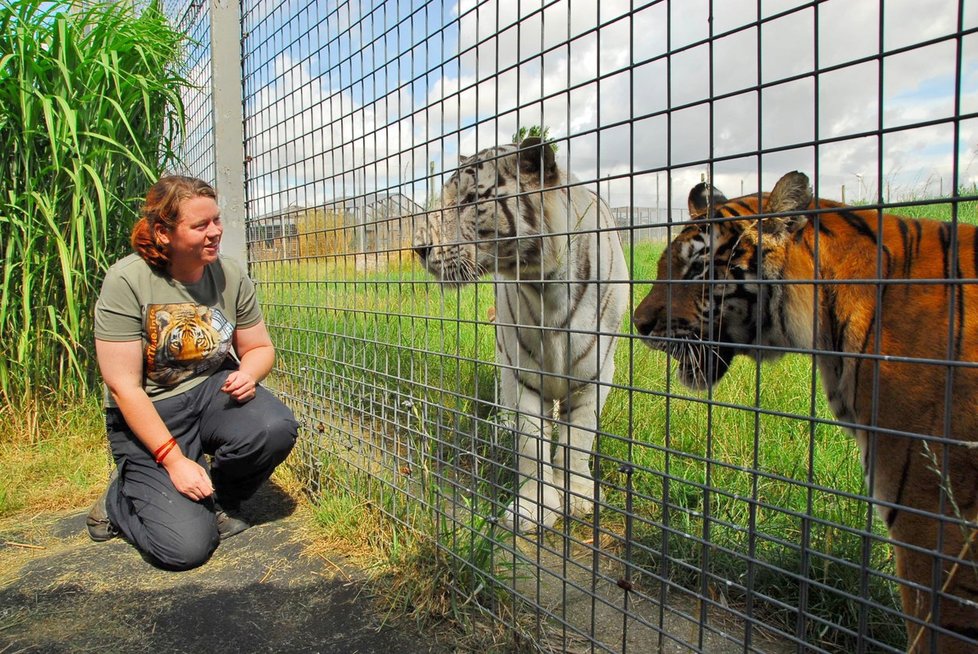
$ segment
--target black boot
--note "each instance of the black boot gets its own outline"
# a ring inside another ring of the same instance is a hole
[[[109,483],[105,490],[92,506],[86,519],[87,528],[91,539],[96,542],[102,542],[107,541],[119,536],[120,532],[111,522],[107,513],[107,496],[109,489],[114,481],[118,478],[118,468],[115,468],[110,476]]]

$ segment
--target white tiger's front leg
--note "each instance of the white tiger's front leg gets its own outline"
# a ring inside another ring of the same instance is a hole
[[[504,399],[514,388],[518,389],[517,397],[511,398],[514,402],[517,448],[516,452],[518,473],[517,479],[518,491],[503,516],[503,526],[518,532],[531,532],[553,526],[561,513],[562,505],[561,495],[555,486],[551,456],[552,443],[549,434],[549,421],[544,419],[543,403],[538,395],[519,383],[515,375],[503,374]]]
[[[613,354],[617,339],[600,337],[593,355],[602,361],[597,383],[582,385],[569,393],[561,402],[560,436],[554,456],[554,481],[566,495],[569,515],[584,516],[593,512],[595,488],[590,469],[590,459],[593,452],[593,445],[602,409],[608,397],[615,370]]]
[[[562,512],[562,497],[554,483],[553,467],[550,462],[550,454],[551,442],[545,430],[541,430],[540,419],[535,416],[527,416],[519,415],[517,421],[519,428],[518,438],[519,446],[517,453],[518,461],[518,479],[519,491],[507,509],[503,522],[505,526],[519,532],[532,532],[544,528],[552,527]]]
[[[599,391],[596,387],[587,386],[566,403],[573,401],[578,404],[566,408],[562,406],[561,415],[560,436],[553,459],[554,479],[557,486],[566,492],[569,514],[575,516],[584,516],[592,513],[594,497],[594,484],[590,469],[590,460],[600,407],[607,393],[603,392],[600,398],[594,397]],[[600,402],[597,408],[595,401]]]

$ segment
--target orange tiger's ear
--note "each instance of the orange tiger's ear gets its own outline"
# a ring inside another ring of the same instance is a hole
[[[728,200],[720,190],[705,182],[701,182],[694,186],[691,190],[688,197],[688,206],[690,218],[695,220],[703,217],[709,212],[711,201],[714,208],[720,205],[725,204]]]
[[[808,208],[812,201],[813,196],[808,177],[800,172],[794,171],[786,174],[777,182],[768,197],[764,209],[764,213],[775,214],[785,212],[801,211]],[[765,218],[763,222],[763,232],[768,233],[777,233],[783,231],[793,233],[807,224],[808,216],[799,214],[790,216]]]

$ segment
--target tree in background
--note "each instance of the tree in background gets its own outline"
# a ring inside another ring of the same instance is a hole
[[[518,144],[528,137],[538,137],[543,141],[549,141],[549,127],[543,127],[539,125],[533,125],[529,127],[521,126],[513,136],[511,141],[515,144]],[[559,150],[556,142],[550,142],[551,147],[555,153]]]
[[[183,135],[184,119],[181,91],[187,83],[179,73],[184,36],[173,30],[155,2],[137,13],[132,2],[79,4],[0,0],[0,171],[0,338],[5,350],[0,360],[0,407],[28,406],[34,401],[57,393],[62,401],[85,396],[96,380],[92,336],[93,306],[107,264],[129,249],[128,236],[145,190],[175,161],[174,146]]]
[[[334,257],[346,255],[351,253],[352,229],[347,227],[348,222],[344,212],[319,208],[301,210],[295,214],[297,228],[298,250],[298,256],[302,258],[317,257]]]

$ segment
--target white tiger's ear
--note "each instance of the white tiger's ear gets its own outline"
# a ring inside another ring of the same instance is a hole
[[[538,137],[530,137],[523,140],[519,145],[518,162],[521,175],[527,175],[543,181],[546,186],[557,181],[558,176],[554,150],[549,142],[545,142]]]
[[[703,217],[708,213],[712,201],[712,206],[716,207],[725,203],[729,200],[726,197],[720,190],[705,182],[701,182],[694,186],[691,190],[688,197],[688,208],[691,219],[698,219]]]
[[[793,171],[784,175],[775,185],[768,197],[763,212],[774,214],[784,212],[802,211],[808,208],[812,201],[813,196],[807,175],[797,171]],[[789,233],[793,233],[807,224],[808,216],[800,214],[790,216],[767,218],[763,220],[765,233],[773,233],[785,230]]]

